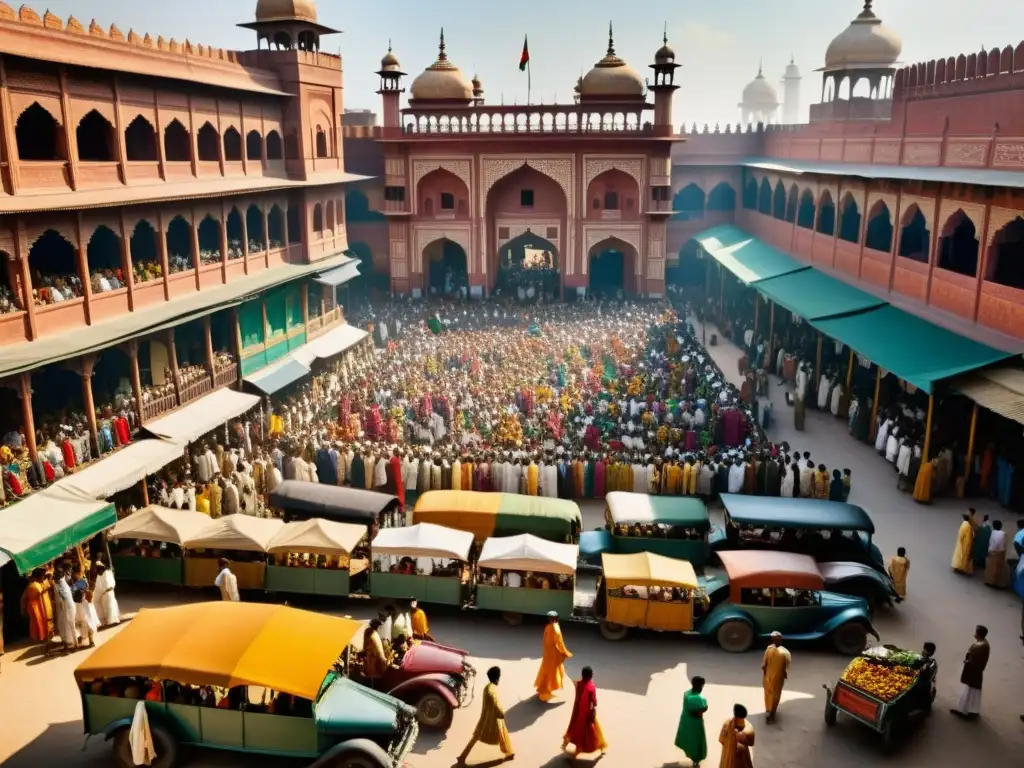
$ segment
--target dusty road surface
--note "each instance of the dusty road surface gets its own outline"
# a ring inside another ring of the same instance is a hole
[[[809,411],[806,432],[795,433],[779,387],[772,387],[778,425],[772,435],[832,466],[853,470],[852,501],[868,508],[878,529],[876,540],[888,558],[898,546],[907,546],[912,563],[908,601],[894,610],[881,609],[875,621],[884,641],[915,649],[928,639],[938,644],[939,692],[935,713],[890,756],[882,756],[873,733],[843,718],[831,729],[823,724],[823,683],[834,683],[847,661],[825,648],[792,646],[793,664],[776,725],[765,725],[758,649],[742,655],[727,654],[702,639],[639,633],[620,643],[606,642],[593,627],[563,624],[567,646],[574,655],[566,667],[574,678],[585,664],[594,667],[601,721],[611,746],[600,768],[663,768],[690,765],[672,743],[687,678],[697,674],[708,678],[710,766],[718,763],[717,731],[737,701],[747,705],[757,732],[754,765],[847,768],[880,765],[933,767],[1018,764],[1024,754],[1024,696],[1024,648],[1020,640],[1021,601],[1013,594],[986,589],[979,579],[959,577],[949,570],[953,542],[964,503],[949,499],[923,507],[896,490],[893,469],[868,447],[853,441],[844,424],[830,416]],[[83,752],[80,703],[71,672],[83,655],[45,660],[30,649],[9,649],[0,678],[0,763],[13,768],[109,766],[110,747],[94,739]],[[571,707],[569,687],[555,704],[539,704],[532,687],[541,648],[542,625],[536,622],[509,629],[496,617],[443,613],[428,606],[434,634],[445,644],[469,649],[480,672],[495,663],[504,669],[500,691],[520,766],[562,765],[559,748]],[[978,622],[989,626],[992,656],[985,678],[981,721],[965,724],[948,713],[958,694],[961,661]],[[423,734],[408,762],[411,768],[450,767],[474,729],[480,696],[468,710],[457,712],[453,726],[445,736]],[[185,754],[186,764],[196,766],[292,766],[293,762],[196,751]],[[132,593],[121,590],[121,603],[126,610],[196,598],[172,594]],[[726,345],[712,348],[727,374],[734,372],[736,351]],[[498,752],[479,746],[470,757],[469,765],[493,765]],[[314,606],[364,619],[357,603]],[[584,506],[587,529],[601,524],[600,506],[591,502]],[[1013,514],[979,502],[976,507],[1012,525]]]

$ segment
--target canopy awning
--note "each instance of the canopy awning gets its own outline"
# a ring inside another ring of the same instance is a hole
[[[526,534],[516,536],[488,538],[484,543],[478,561],[478,566],[495,569],[533,571],[569,575],[575,575],[578,558],[578,547],[574,545],[557,543]]]
[[[44,490],[8,507],[0,510],[0,550],[12,559],[21,574],[25,574],[61,555],[68,550],[116,523],[116,510],[113,504],[105,501],[78,500]]]
[[[57,494],[65,494],[71,498],[90,501],[105,499],[138,483],[183,456],[184,447],[176,442],[157,439],[144,439],[132,443],[82,470],[60,480],[51,487],[50,492]]]
[[[857,315],[812,321],[812,325],[828,336],[844,343],[860,354],[898,377],[931,394],[936,383],[1012,357],[1012,354],[969,339],[902,310],[887,305]]]
[[[807,529],[824,528],[860,531],[873,535],[876,530],[869,515],[862,507],[844,502],[805,498],[765,497],[726,493],[719,496],[731,521],[744,525]]]
[[[284,525],[283,520],[258,518],[243,514],[231,514],[210,522],[191,538],[185,541],[183,547],[190,549],[215,549],[266,553],[272,541]]]
[[[169,508],[157,505],[151,505],[128,516],[120,521],[109,531],[108,536],[114,539],[136,539],[180,545],[197,535],[212,522],[210,517],[204,513]]]
[[[211,685],[224,688],[253,685],[315,701],[328,672],[362,626],[360,622],[274,604],[213,601],[160,609],[143,609],[126,627],[94,650],[74,671],[78,683],[118,677],[135,676],[199,686]]]
[[[306,345],[300,351],[308,351],[316,359],[327,359],[344,352],[366,338],[369,334],[364,330],[346,323],[333,328],[325,334]]]
[[[699,583],[693,567],[689,562],[647,552],[632,554],[615,554],[603,553],[602,558],[602,569],[608,588],[618,588],[626,586],[653,586],[695,588]]]
[[[703,231],[693,236],[702,248],[744,283],[749,285],[810,268],[782,252],[750,235],[735,225],[720,225]]]
[[[980,371],[955,379],[952,383],[952,388],[973,400],[979,405],[1010,420],[1024,424],[1024,370],[1013,368],[997,368]]]
[[[285,480],[278,484],[268,497],[268,506],[283,511],[288,519],[319,517],[337,521],[360,522],[367,524],[384,513],[401,507],[398,498],[390,494],[357,488],[337,486],[298,480]]]
[[[417,525],[381,529],[371,544],[372,555],[407,555],[428,558],[443,558],[467,560],[474,539],[473,534],[427,523],[415,524]]]
[[[821,319],[851,314],[886,305],[885,301],[815,269],[805,269],[761,281],[756,284],[756,289],[766,297],[793,313],[807,320]]]
[[[359,263],[354,261],[319,274],[314,278],[314,282],[333,288],[348,282],[360,276],[359,268]]]
[[[184,444],[190,443],[232,419],[241,415],[259,404],[260,398],[254,395],[239,392],[223,387],[183,407],[169,415],[146,424],[145,430],[158,437]]]
[[[289,358],[263,369],[249,376],[244,377],[244,381],[265,394],[272,395],[284,388],[300,380],[311,373],[311,369],[305,364],[295,359]]]
[[[340,523],[318,518],[298,522],[288,523],[282,526],[269,544],[268,553],[306,553],[332,555],[349,555],[367,534],[367,527],[359,525]]]
[[[659,523],[673,526],[703,528],[709,527],[709,518],[707,507],[699,498],[689,497],[654,496],[644,493],[614,491],[606,494],[606,504],[613,523]]]

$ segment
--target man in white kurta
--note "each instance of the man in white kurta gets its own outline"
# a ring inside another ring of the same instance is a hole
[[[110,626],[118,624],[120,620],[119,606],[115,594],[116,580],[112,569],[108,569],[103,563],[96,563],[96,570],[97,574],[94,591],[93,602],[96,608],[100,626]]]
[[[215,585],[219,590],[221,595],[222,601],[229,601],[236,602],[240,601],[240,595],[238,590],[237,579],[231,570],[229,561],[225,558],[221,558],[219,564],[221,569],[215,580]]]

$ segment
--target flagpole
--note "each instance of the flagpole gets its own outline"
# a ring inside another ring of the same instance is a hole
[[[528,59],[527,63],[528,85],[528,94],[527,105],[531,104],[530,103],[530,96],[532,85],[532,69],[530,60]]]

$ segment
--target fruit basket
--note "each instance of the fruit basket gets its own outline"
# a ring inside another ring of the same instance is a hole
[[[869,648],[852,660],[833,687],[823,686],[827,692],[824,717],[827,725],[835,725],[840,711],[882,735],[884,748],[889,749],[901,723],[920,714],[929,714],[933,698],[934,663],[922,655],[889,645]]]

